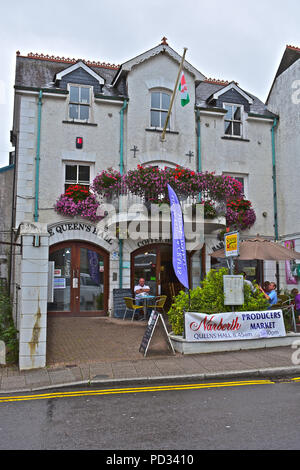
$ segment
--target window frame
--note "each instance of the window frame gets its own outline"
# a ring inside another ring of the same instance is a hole
[[[73,83],[68,83],[68,90],[69,94],[68,99],[67,116],[67,120],[73,122],[87,123],[91,122],[91,116],[92,92],[92,88],[94,88],[90,85],[79,84]],[[71,101],[71,87],[74,87],[79,88],[79,101]],[[88,89],[89,91],[89,101],[90,102],[86,103],[80,101],[81,97],[81,89]],[[88,109],[88,119],[80,119],[80,109],[81,105],[83,107],[87,107]],[[70,117],[70,107],[71,105],[79,107],[78,108],[78,118],[74,118]]]
[[[239,108],[241,116],[240,115],[240,120],[232,119],[226,119],[226,118],[228,111],[226,113],[224,117],[224,136],[230,138],[243,139],[244,135],[244,105],[237,103],[233,103],[223,102],[223,109],[224,107],[225,111],[227,106],[234,107],[234,106]],[[233,124],[236,123],[240,124],[240,128],[241,132],[238,135],[233,133]],[[232,125],[232,133],[228,134],[225,127],[226,126],[226,122],[230,122]],[[232,116],[233,118],[233,114],[232,112]]]
[[[168,96],[170,101],[169,100],[169,105],[170,107],[171,98],[172,94],[169,90],[155,89],[151,89],[150,92],[150,128],[153,129],[164,129],[164,124],[162,127],[162,114],[166,112],[166,118],[169,108],[169,107],[167,109],[162,107],[162,94],[164,94]],[[160,108],[152,107],[152,94],[154,93],[159,93],[160,97]],[[156,126],[152,125],[152,111],[159,112],[159,122],[160,126]],[[169,119],[167,130],[171,131],[172,114],[171,112]]]
[[[63,187],[64,193],[67,189],[67,186],[75,185],[77,184],[81,186],[87,186],[89,190],[90,191],[91,191],[91,187],[92,181],[94,177],[94,165],[90,163],[74,161],[66,161],[68,162],[64,162],[63,181]],[[79,168],[80,166],[84,166],[89,168],[89,183],[83,182],[79,182]],[[75,166],[77,167],[76,174],[76,181],[67,180],[66,177],[66,170],[67,166]]]

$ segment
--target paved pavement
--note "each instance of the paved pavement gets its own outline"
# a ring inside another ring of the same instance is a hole
[[[0,366],[0,394],[42,390],[67,386],[97,384],[104,385],[148,383],[152,381],[211,380],[215,379],[260,376],[279,377],[300,375],[300,352],[290,346],[251,350],[194,355],[173,354],[169,349],[162,330],[156,329],[146,357],[138,351],[146,326],[145,322],[104,318],[84,318],[80,317],[66,318],[49,317],[47,328],[47,366],[42,369],[19,371],[18,366]]]

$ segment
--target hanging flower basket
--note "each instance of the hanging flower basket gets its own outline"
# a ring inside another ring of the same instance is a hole
[[[256,215],[254,210],[253,210],[251,202],[247,200],[243,199],[236,199],[238,200],[231,201],[227,203],[226,221],[228,227],[233,230],[244,230],[248,229],[255,223],[256,219]]]
[[[99,174],[94,179],[91,187],[93,191],[100,195],[100,194],[107,198],[111,197],[113,193],[118,192],[119,194],[122,190],[122,178],[121,173],[111,168],[106,169],[108,170],[104,170]]]
[[[97,216],[97,211],[99,204],[96,198],[85,186],[77,185],[72,185],[67,189],[65,193],[61,195],[55,205],[55,211],[65,216],[72,216],[70,217],[79,216],[90,220],[94,222],[101,220],[101,216]]]

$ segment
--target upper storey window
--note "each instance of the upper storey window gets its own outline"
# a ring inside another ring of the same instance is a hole
[[[89,121],[90,116],[91,94],[91,87],[85,86],[69,85],[69,119],[83,121]]]
[[[243,128],[242,115],[243,107],[242,105],[230,104],[224,104],[224,107],[227,112],[225,116],[225,135],[229,136],[238,137],[242,137],[243,133]]]
[[[154,91],[156,92],[151,92],[151,105],[150,118],[151,124],[150,122],[151,127],[164,128],[164,127],[170,104],[170,94],[163,92]],[[170,129],[170,118],[169,120],[167,129]]]

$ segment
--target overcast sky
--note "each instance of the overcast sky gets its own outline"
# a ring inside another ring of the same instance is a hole
[[[8,153],[11,148],[9,140],[9,132],[12,127],[13,93],[15,66],[15,54],[18,49],[22,55],[32,52],[120,64],[153,47],[160,43],[163,36],[168,37],[168,44],[181,55],[184,47],[188,48],[186,59],[206,76],[226,80],[236,80],[241,87],[265,101],[283,53],[287,44],[300,46],[300,0],[212,0],[115,0],[111,1],[97,0],[82,1],[76,0],[62,0],[58,2],[51,2],[43,0],[11,0],[5,2],[1,1],[0,35],[1,39],[0,98],[0,166],[8,164]]]

